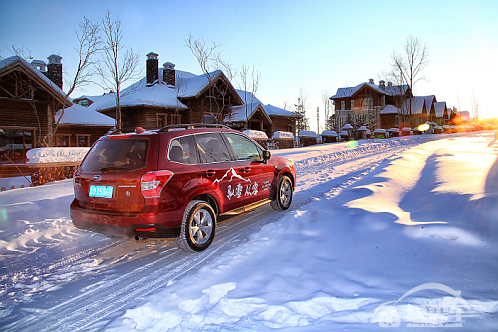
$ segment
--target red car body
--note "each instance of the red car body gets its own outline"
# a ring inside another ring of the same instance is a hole
[[[113,236],[147,238],[168,238],[180,236],[187,213],[186,209],[190,202],[203,202],[213,209],[215,221],[218,215],[241,213],[273,200],[272,206],[278,210],[289,208],[296,177],[292,161],[282,157],[272,156],[255,142],[240,132],[226,128],[193,126],[170,126],[161,130],[105,136],[98,140],[91,149],[74,175],[74,185],[75,197],[71,205],[71,217],[76,227]],[[290,179],[290,202],[286,201],[285,194],[279,195],[279,190],[289,192],[289,185],[285,188],[278,184],[283,179]]]

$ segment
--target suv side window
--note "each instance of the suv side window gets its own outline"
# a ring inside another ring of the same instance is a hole
[[[205,134],[195,135],[195,139],[197,148],[199,152],[200,163],[217,163],[231,161],[231,157],[227,147],[222,137],[219,133],[211,133]]]
[[[245,137],[241,135],[230,133],[225,133],[226,137],[234,152],[236,156],[237,160],[263,160],[261,149],[257,147],[254,143]]]
[[[169,146],[168,155],[168,159],[171,161],[184,164],[198,164],[197,158],[196,151],[195,152],[193,137],[191,136],[184,136],[171,140]]]

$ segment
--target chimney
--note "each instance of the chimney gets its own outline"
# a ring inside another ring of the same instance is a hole
[[[370,84],[374,84],[374,79],[370,78],[369,81]]]
[[[174,87],[176,83],[175,74],[175,66],[172,62],[167,62],[163,64],[163,79],[164,83],[170,86]]]
[[[31,66],[36,69],[45,74],[46,76],[46,66],[47,66],[45,62],[41,60],[34,60],[31,62]]]
[[[388,87],[392,87],[392,82],[389,82],[387,83]]]
[[[154,53],[155,52],[151,52],[147,54],[146,67],[146,78],[147,86],[152,86],[158,79],[158,54]]]
[[[61,64],[62,57],[54,54],[53,54],[48,57],[49,63],[48,63],[46,76],[61,89],[62,89],[63,85],[62,74],[62,62]]]
[[[379,83],[379,88],[383,90],[384,92],[385,90],[385,82],[384,80],[380,80]]]

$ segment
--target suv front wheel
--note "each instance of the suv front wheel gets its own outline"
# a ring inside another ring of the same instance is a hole
[[[287,210],[290,206],[292,201],[293,193],[293,188],[292,183],[289,177],[284,174],[279,180],[277,187],[277,191],[275,199],[271,201],[271,205],[274,210],[281,211]]]
[[[192,200],[186,207],[182,222],[180,235],[176,240],[177,244],[183,251],[196,252],[202,251],[208,248],[214,239],[216,227],[216,215],[212,207],[204,201],[196,200]]]

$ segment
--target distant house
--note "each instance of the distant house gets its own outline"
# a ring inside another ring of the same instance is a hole
[[[155,129],[170,125],[188,123],[219,123],[224,122],[236,129],[247,129],[264,131],[270,138],[273,132],[273,121],[265,109],[265,105],[248,92],[236,90],[222,71],[218,70],[207,74],[197,75],[187,72],[176,70],[174,64],[167,62],[160,69],[158,65],[158,55],[152,52],[147,54],[146,67],[146,76],[137,82],[121,91],[121,113],[123,130],[131,130],[138,126],[148,129]],[[114,92],[100,97],[91,104],[89,108],[111,117],[116,118],[116,100]],[[283,126],[287,129],[295,129],[295,116],[288,119],[277,119],[277,123],[286,123],[286,125],[278,125],[279,128]]]
[[[402,112],[407,116],[412,116],[412,125],[417,126],[421,124],[426,122],[428,118],[426,103],[425,97],[419,97],[418,96],[408,99],[403,103]]]
[[[412,97],[411,90],[408,85],[403,85],[395,86],[388,82],[387,87],[384,81],[379,81],[379,85],[375,84],[373,78],[368,81],[353,87],[338,88],[336,94],[329,98],[334,101],[335,108],[335,112],[333,120],[335,129],[340,129],[347,123],[357,123],[368,126],[371,130],[382,127],[381,111],[389,104],[399,109],[405,99]],[[394,111],[391,108],[390,112]],[[394,122],[400,121],[399,119]]]
[[[237,90],[242,99],[247,102],[243,105],[233,107],[233,112],[231,121],[228,121],[230,127],[240,130],[244,128],[251,130],[257,130],[264,131],[271,138],[276,131],[290,132],[296,137],[296,120],[302,116],[269,104],[265,105],[251,93],[240,90]]]
[[[57,146],[66,147],[90,147],[95,141],[106,133],[115,126],[115,120],[105,115],[78,104],[75,104],[64,110],[58,110],[55,117],[57,121],[60,118],[56,135],[57,139]]]
[[[432,120],[436,123],[441,126],[447,124],[451,117],[451,111],[449,111],[447,107],[446,102],[435,102],[434,104],[435,114],[435,118]]]
[[[388,129],[409,126],[417,126],[428,121],[434,122],[440,125],[446,124],[451,116],[450,112],[447,108],[445,102],[437,102],[435,95],[421,96],[413,96],[409,85],[393,85],[389,83],[386,85],[384,81],[379,81],[379,85],[375,85],[372,78],[369,82],[362,83],[354,87],[339,88],[334,96],[329,98],[334,101],[335,109],[335,113],[331,119],[335,129],[340,129],[347,123],[366,126],[371,130],[378,128]]]
[[[73,112],[68,110],[73,104],[62,89],[62,66],[61,57],[57,55],[50,55],[48,65],[44,61],[34,60],[30,63],[18,56],[14,56],[0,61],[0,174],[7,174],[11,169],[18,170],[13,164],[24,166],[26,162],[26,151],[32,148],[44,146],[78,146],[83,144],[87,146],[110,129],[109,119],[103,121],[104,126],[100,128],[93,123],[90,127],[87,123],[70,120],[66,117]],[[65,109],[64,114],[59,110]]]
[[[272,137],[275,132],[289,132],[296,136],[297,136],[296,127],[296,121],[303,116],[292,112],[269,104],[264,107],[272,122],[272,136],[268,137]]]
[[[243,105],[233,106],[231,114],[229,118],[226,118],[224,122],[234,129],[241,130],[245,129],[263,131],[269,136],[272,131],[272,121],[261,102],[254,96],[250,92],[246,92],[241,90],[236,90],[242,100],[247,101]]]

